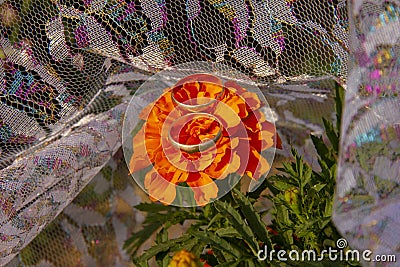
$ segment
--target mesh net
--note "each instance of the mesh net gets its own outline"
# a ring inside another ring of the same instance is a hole
[[[248,3],[237,1],[131,1],[49,1],[22,0],[18,1],[2,1],[1,8],[2,29],[1,44],[2,77],[1,92],[1,156],[0,167],[4,167],[14,160],[16,154],[69,127],[101,90],[108,72],[112,66],[111,58],[147,71],[153,71],[184,62],[202,60],[224,63],[242,71],[253,79],[265,84],[308,79],[325,75],[333,75],[338,78],[344,78],[347,71],[347,18],[345,1],[255,1]]]
[[[344,83],[348,72],[349,34],[347,2],[343,0],[254,0],[248,1],[226,0],[190,0],[186,1],[156,0],[128,1],[116,0],[0,0],[0,79],[0,265],[13,260],[10,265],[71,266],[90,266],[129,265],[129,260],[120,247],[141,216],[130,207],[139,201],[127,175],[118,172],[124,165],[121,153],[109,162],[121,145],[121,125],[126,105],[135,89],[152,73],[184,62],[203,61],[226,64],[242,72],[259,84],[276,113],[277,125],[286,141],[299,139],[306,148],[305,138],[309,132],[322,133],[320,114],[330,116],[333,111],[331,92],[334,85],[328,77]],[[355,14],[351,13],[359,24],[358,30],[362,33],[370,31],[369,26],[377,22],[386,9],[373,1],[354,1]],[[391,32],[372,36],[367,53],[361,54],[361,60],[376,57],[371,53],[379,46],[380,50],[389,49],[385,42]],[[398,6],[393,2],[394,11],[381,21],[395,29],[391,22],[398,18]],[[398,58],[398,49],[393,52],[392,60]],[[358,84],[352,84],[354,90],[358,90]],[[50,226],[34,239],[51,222]],[[306,157],[315,162],[305,151]],[[24,251],[14,258],[25,247]]]

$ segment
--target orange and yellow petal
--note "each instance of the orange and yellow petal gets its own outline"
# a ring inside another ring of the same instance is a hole
[[[223,91],[223,85],[222,87],[221,82],[218,78],[208,75],[192,75],[180,81],[176,84],[172,90],[175,98],[178,102],[188,104],[195,105],[204,103],[209,102],[209,99],[217,99]]]
[[[199,173],[190,173],[188,178],[187,183],[192,189],[194,193],[194,197],[196,202],[199,206],[203,206],[209,203],[211,200],[216,198],[218,194],[218,188],[214,181],[206,174],[202,172],[197,172]]]
[[[207,174],[211,177],[215,179],[224,179],[229,173],[233,173],[239,168],[240,162],[240,158],[235,156],[235,155],[232,151],[238,144],[239,141],[238,138],[233,138],[231,139],[227,137],[222,137],[218,143],[217,152],[213,161],[204,171]]]
[[[219,102],[216,106],[215,110],[213,113],[213,115],[219,118],[224,128],[233,128],[237,126],[241,123],[241,119],[238,115],[232,108],[232,107],[225,103],[221,102]]]
[[[256,180],[258,180],[270,170],[270,165],[266,159],[256,150],[252,147],[250,150],[249,156],[249,160],[245,171],[248,176]]]
[[[242,97],[245,101],[248,111],[255,110],[259,109],[261,106],[261,102],[257,94],[252,92],[247,91],[247,90],[234,81],[228,81],[223,85],[233,91],[238,95]]]
[[[238,170],[237,169],[238,174],[242,175],[246,173],[250,177],[256,180],[258,180],[260,177],[268,172],[270,168],[270,165],[266,159],[253,147],[248,145],[248,142],[241,140],[241,141],[235,150],[235,152],[240,158],[241,164]]]
[[[145,177],[144,185],[150,196],[153,201],[159,201],[165,205],[169,205],[175,200],[176,196],[176,185],[170,182],[165,179],[158,173],[153,169],[147,173]]]
[[[150,165],[151,164],[151,160],[150,160],[146,151],[146,147],[143,126],[141,129],[136,135],[133,139],[133,154],[130,161],[129,165],[129,169],[130,173],[133,173],[142,169]]]
[[[175,165],[171,164],[171,159],[166,157],[167,156],[163,153],[158,153],[154,165],[154,169],[165,179],[170,182],[175,184],[186,181],[188,176],[188,172],[183,170],[187,170],[187,163],[183,161],[178,162]],[[181,163],[181,166],[179,166],[179,163]]]
[[[248,112],[246,108],[246,103],[244,99],[240,96],[233,92],[229,90],[228,89],[229,92],[226,97],[225,97],[220,101],[222,102],[229,106],[234,112],[238,116],[241,118],[245,118],[248,114]]]

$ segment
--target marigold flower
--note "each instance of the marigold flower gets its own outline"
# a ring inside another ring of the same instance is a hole
[[[256,93],[249,92],[234,82],[230,81],[224,84],[216,77],[204,74],[200,74],[187,77],[178,82],[173,89],[168,89],[152,105],[145,108],[139,116],[146,121],[141,129],[133,139],[133,153],[129,168],[131,173],[138,171],[152,164],[154,168],[145,175],[144,184],[152,200],[157,200],[165,204],[170,204],[176,199],[176,186],[184,182],[192,189],[196,203],[201,206],[207,204],[218,196],[218,185],[214,182],[225,178],[231,173],[245,174],[257,180],[270,169],[270,165],[260,152],[274,146],[275,130],[274,125],[267,121],[263,113],[259,111],[261,102]],[[214,138],[217,139],[208,150],[182,151],[176,147],[176,143],[197,147],[204,142],[208,142]],[[193,109],[202,111],[199,116],[190,117],[189,121],[179,122],[181,118],[193,113]],[[210,116],[201,116],[201,114],[213,114]]]
[[[198,267],[200,266],[198,261],[196,257],[191,253],[185,250],[181,250],[174,255],[168,266],[169,267]]]

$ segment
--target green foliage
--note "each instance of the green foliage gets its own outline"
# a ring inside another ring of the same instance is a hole
[[[309,165],[308,166],[293,148],[292,153],[295,162],[284,164],[282,171],[286,175],[278,175],[270,178],[272,186],[280,192],[270,197],[274,205],[273,215],[274,219],[272,228],[279,233],[284,233],[279,243],[280,246],[286,249],[306,250],[311,249],[319,252],[328,246],[331,246],[340,236],[336,230],[331,220],[332,210],[332,205],[335,182],[335,163],[332,165],[320,159],[321,168],[323,169],[321,173],[314,172]]]
[[[125,244],[125,249],[130,253],[135,264],[139,266],[147,266],[148,260],[155,257],[160,267],[164,266],[169,260],[169,253],[185,249],[199,256],[206,249],[211,249],[214,253],[207,256],[208,261],[218,264],[227,264],[234,267],[233,263],[243,266],[267,266],[263,262],[257,262],[257,253],[260,248],[260,242],[271,244],[266,226],[262,221],[259,214],[255,212],[253,205],[249,198],[236,189],[225,197],[201,208],[181,208],[166,206],[155,203],[147,203],[136,206],[137,209],[148,212],[142,230],[134,234]],[[174,239],[169,239],[167,230],[173,225],[180,224],[187,220],[191,220],[191,224],[186,232],[181,237]],[[156,244],[137,258],[136,253],[141,244],[151,236],[151,235],[159,229],[156,239]]]
[[[300,253],[304,250],[314,250],[318,253],[329,247],[336,248],[336,240],[342,238],[331,221],[335,180],[335,176],[339,144],[339,133],[336,129],[340,126],[343,95],[341,88],[337,88],[336,105],[338,111],[336,128],[331,122],[324,120],[326,135],[330,144],[325,143],[323,138],[312,136],[312,141],[319,155],[318,160],[321,170],[317,171],[312,169],[303,159],[295,149],[291,149],[292,161],[283,163],[283,168],[279,169],[282,173],[266,179],[256,191],[245,194],[240,191],[239,185],[224,197],[204,207],[194,208],[181,208],[166,206],[156,203],[148,203],[135,206],[140,210],[148,213],[142,230],[134,234],[125,244],[125,248],[130,253],[135,264],[139,266],[148,266],[148,262],[151,258],[155,258],[159,266],[167,266],[173,252],[185,249],[199,256],[211,266],[246,266],[250,267],[273,266],[327,266],[347,266],[351,263],[313,262],[280,262],[274,259],[258,260],[257,256],[259,251],[265,247],[270,251],[274,249],[295,250]],[[272,202],[272,225],[267,225],[262,219],[262,215],[254,209],[254,205],[266,188],[272,193],[267,196]],[[181,237],[173,239],[168,238],[168,230],[172,225],[181,224],[190,220],[191,224]],[[155,244],[141,255],[136,255],[138,249],[143,242],[157,232]]]

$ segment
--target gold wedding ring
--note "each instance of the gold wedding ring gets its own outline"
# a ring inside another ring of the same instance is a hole
[[[207,113],[189,113],[179,118],[171,124],[168,133],[168,137],[171,143],[174,147],[179,149],[188,153],[192,153],[204,151],[214,146],[217,141],[221,138],[222,134],[222,128],[223,126],[219,119],[212,115]],[[198,144],[191,145],[185,144],[180,143],[179,141],[174,139],[171,134],[171,130],[175,125],[179,124],[183,125],[196,118],[211,118],[216,121],[219,125],[219,130],[215,137],[211,139],[207,139]]]
[[[171,96],[173,102],[180,108],[186,110],[190,112],[198,112],[203,111],[209,107],[213,104],[218,100],[220,99],[223,94],[225,89],[224,86],[221,86],[222,89],[220,93],[214,98],[201,97],[201,99],[206,98],[210,100],[207,103],[199,104],[192,105],[192,104],[183,103],[177,100],[175,96],[176,93],[178,88],[181,88],[182,84],[181,86],[175,87],[172,89],[172,93]],[[200,82],[203,83],[210,83],[208,82]]]

